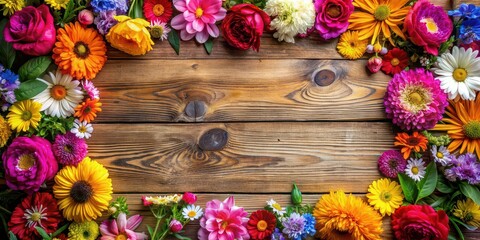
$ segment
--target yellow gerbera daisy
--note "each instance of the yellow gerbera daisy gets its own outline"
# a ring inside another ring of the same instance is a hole
[[[347,31],[341,35],[340,39],[337,45],[337,48],[340,54],[346,58],[354,60],[355,59],[362,57],[366,50],[368,44],[368,40],[360,40],[359,37],[359,33],[356,31]]]
[[[66,166],[58,172],[55,178],[55,184],[53,190],[54,195],[58,200],[59,209],[63,211],[63,216],[70,221],[81,222],[94,220],[102,215],[102,211],[107,209],[109,202],[112,198],[112,183],[107,169],[99,163],[87,157],[76,166]]]
[[[457,205],[455,207],[453,211],[454,216],[458,217],[460,219],[465,223],[471,226],[478,227],[480,227],[480,206],[476,204],[469,197],[468,199],[464,201],[460,200],[457,201]]]
[[[409,2],[408,0],[354,0],[353,5],[362,11],[356,11],[351,15],[349,20],[350,24],[347,29],[359,31],[360,40],[371,39],[371,44],[375,43],[381,34],[386,38],[394,45],[392,39],[391,40],[392,31],[403,39],[407,39],[398,25],[402,25],[407,14],[411,7],[409,6],[403,6]]]
[[[0,148],[5,146],[10,137],[12,133],[12,132],[9,125],[8,124],[2,116],[0,116]]]
[[[443,118],[441,122],[436,125],[432,130],[446,131],[452,140],[448,147],[449,152],[454,152],[459,148],[461,154],[466,152],[475,153],[480,159],[480,93],[478,93],[475,100],[460,100],[456,102],[450,99],[450,103],[445,112],[447,116]]]
[[[57,10],[66,9],[67,6],[69,2],[69,0],[45,0],[46,3],[50,5],[53,9]]]
[[[94,221],[86,221],[88,222],[77,223],[75,222],[70,224],[68,228],[69,231],[68,236],[69,240],[96,240],[99,234],[99,228],[98,224]]]
[[[6,16],[12,15],[15,11],[21,10],[25,5],[25,1],[23,0],[0,0],[0,6],[2,6],[4,7],[0,9],[0,11],[3,11],[3,15]]]
[[[22,131],[25,132],[29,130],[31,126],[36,129],[41,118],[40,110],[42,106],[41,104],[32,100],[25,100],[16,102],[10,107],[9,112],[7,116],[8,122],[12,130],[16,130],[18,132]]]
[[[348,196],[342,191],[338,191],[336,192],[331,192],[327,195],[323,195],[321,199],[317,202],[313,214],[316,219],[317,237],[323,239],[340,239],[363,240],[381,240],[380,234],[383,232],[382,225],[382,218],[379,213],[369,206],[361,199],[350,194]]]
[[[401,186],[395,181],[385,178],[373,182],[369,187],[367,196],[369,204],[375,208],[373,209],[379,210],[382,216],[388,215],[389,216],[403,203],[404,195],[403,197]]]

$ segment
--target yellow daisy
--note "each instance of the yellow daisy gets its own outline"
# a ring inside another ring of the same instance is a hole
[[[77,223],[75,222],[70,224],[68,228],[69,231],[68,236],[69,240],[96,240],[99,234],[99,228],[98,224],[94,221],[86,221],[88,222]]]
[[[63,211],[63,216],[70,221],[81,222],[94,220],[98,217],[102,216],[102,211],[107,210],[109,202],[112,198],[112,183],[107,169],[99,163],[87,157],[76,166],[66,166],[58,172],[55,178],[55,184],[53,190],[54,195],[58,200],[59,209]]]
[[[453,211],[454,216],[458,217],[460,219],[465,223],[471,226],[478,227],[476,228],[480,227],[480,206],[478,205],[469,198],[468,199],[464,201],[460,200],[457,201],[457,205],[455,207]]]
[[[50,5],[53,9],[57,10],[66,9],[67,6],[69,2],[69,0],[45,0],[46,3]]]
[[[373,182],[369,187],[367,196],[369,204],[375,208],[373,209],[379,210],[382,216],[388,215],[389,217],[403,202],[404,196],[403,196],[401,187],[396,181],[392,181],[386,178],[384,178]]]
[[[362,57],[366,50],[368,44],[368,40],[360,40],[359,37],[359,33],[356,31],[347,31],[341,35],[340,39],[337,45],[337,48],[340,54],[346,58],[354,60],[355,59]]]
[[[25,5],[25,1],[23,0],[0,0],[0,6],[4,7],[0,9],[0,11],[3,11],[3,15],[6,16],[12,15],[15,11],[21,10]]]
[[[8,122],[12,130],[16,130],[18,132],[22,131],[25,132],[29,130],[31,126],[36,129],[41,118],[40,110],[42,106],[41,104],[32,100],[25,100],[16,102],[10,107],[9,112],[7,116]]]
[[[5,146],[10,137],[12,133],[12,132],[9,125],[8,124],[2,116],[0,116],[0,148]]]

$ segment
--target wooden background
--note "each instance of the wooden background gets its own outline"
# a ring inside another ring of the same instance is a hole
[[[366,60],[351,61],[343,59],[336,51],[336,41],[324,42],[315,37],[297,40],[295,44],[279,43],[267,33],[262,39],[260,52],[232,50],[221,38],[215,40],[213,53],[207,56],[203,47],[192,42],[182,42],[180,56],[176,55],[167,42],[157,41],[152,52],[140,57],[132,57],[113,49],[109,49],[107,63],[94,82],[101,92],[103,111],[97,121],[92,139],[88,141],[90,156],[104,164],[109,169],[116,195],[122,195],[128,198],[132,212],[147,216],[141,228],[145,231],[145,224],[154,224],[148,209],[141,205],[141,195],[159,195],[189,191],[199,193],[199,204],[204,206],[206,201],[216,198],[221,200],[233,194],[238,204],[250,212],[262,208],[271,197],[284,204],[290,201],[289,195],[292,183],[296,182],[304,194],[305,202],[315,203],[322,194],[338,189],[364,197],[370,183],[381,177],[377,169],[377,159],[383,151],[393,148],[392,124],[384,119],[383,96],[390,77],[379,73],[371,76],[365,68]],[[433,0],[435,4],[450,9],[460,3],[446,0]],[[195,239],[199,221],[188,228],[188,236]],[[386,217],[384,239],[391,239],[390,224]],[[468,233],[467,239],[480,239],[480,233]]]

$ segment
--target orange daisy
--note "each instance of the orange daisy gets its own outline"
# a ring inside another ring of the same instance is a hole
[[[77,79],[93,79],[102,68],[106,61],[106,46],[102,36],[93,28],[86,28],[76,21],[75,24],[71,23],[58,30],[57,41],[53,50],[53,58],[55,62],[64,74],[68,74]]]
[[[394,146],[399,146],[403,148],[401,148],[401,152],[403,155],[404,159],[408,159],[410,155],[412,150],[415,152],[425,151],[427,149],[427,145],[428,141],[426,137],[421,134],[417,132],[413,132],[412,136],[407,133],[398,133],[396,137],[395,138]]]
[[[475,153],[480,159],[480,93],[477,93],[476,100],[460,100],[456,102],[451,100],[449,105],[446,109],[445,114],[449,117],[444,117],[441,122],[436,125],[432,130],[446,131],[452,140],[448,147],[449,152],[453,152],[459,149],[460,153],[462,154],[466,152]]]
[[[97,116],[97,112],[101,112],[102,111],[101,107],[103,103],[99,102],[99,99],[93,99],[93,100],[89,98],[87,100],[76,107],[74,116],[79,118],[81,122],[85,121],[89,123],[94,120],[94,118]]]

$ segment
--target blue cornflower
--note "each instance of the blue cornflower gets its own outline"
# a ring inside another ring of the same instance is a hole
[[[462,3],[459,8],[451,11],[448,11],[448,15],[456,17],[462,17],[470,19],[475,19],[479,17],[480,17],[480,7],[478,7],[473,4],[468,4]]]
[[[14,90],[18,88],[20,84],[19,80],[19,76],[8,69],[6,69],[6,70],[0,73],[0,89],[5,90]]]
[[[309,236],[314,236],[316,232],[315,226],[316,222],[316,221],[313,215],[309,213],[305,213],[307,214],[303,214],[303,216],[305,220],[304,232],[302,236],[302,239],[306,239]]]
[[[117,6],[115,0],[92,0],[90,3],[93,8],[95,12],[103,12],[111,10],[115,10]]]
[[[115,1],[116,3],[117,16],[118,15],[125,15],[127,13],[128,9],[128,0],[119,0]]]
[[[460,27],[459,32],[459,37],[464,44],[469,44],[473,42],[473,41],[477,41],[480,40],[480,19],[470,19],[463,21]]]
[[[304,233],[305,225],[305,218],[301,215],[297,213],[292,213],[289,217],[284,220],[283,220],[282,224],[284,228],[283,233],[287,235],[290,239],[295,240],[301,240]]]
[[[285,240],[285,239],[281,231],[277,228],[275,228],[275,230],[272,235],[271,238],[271,240]]]

